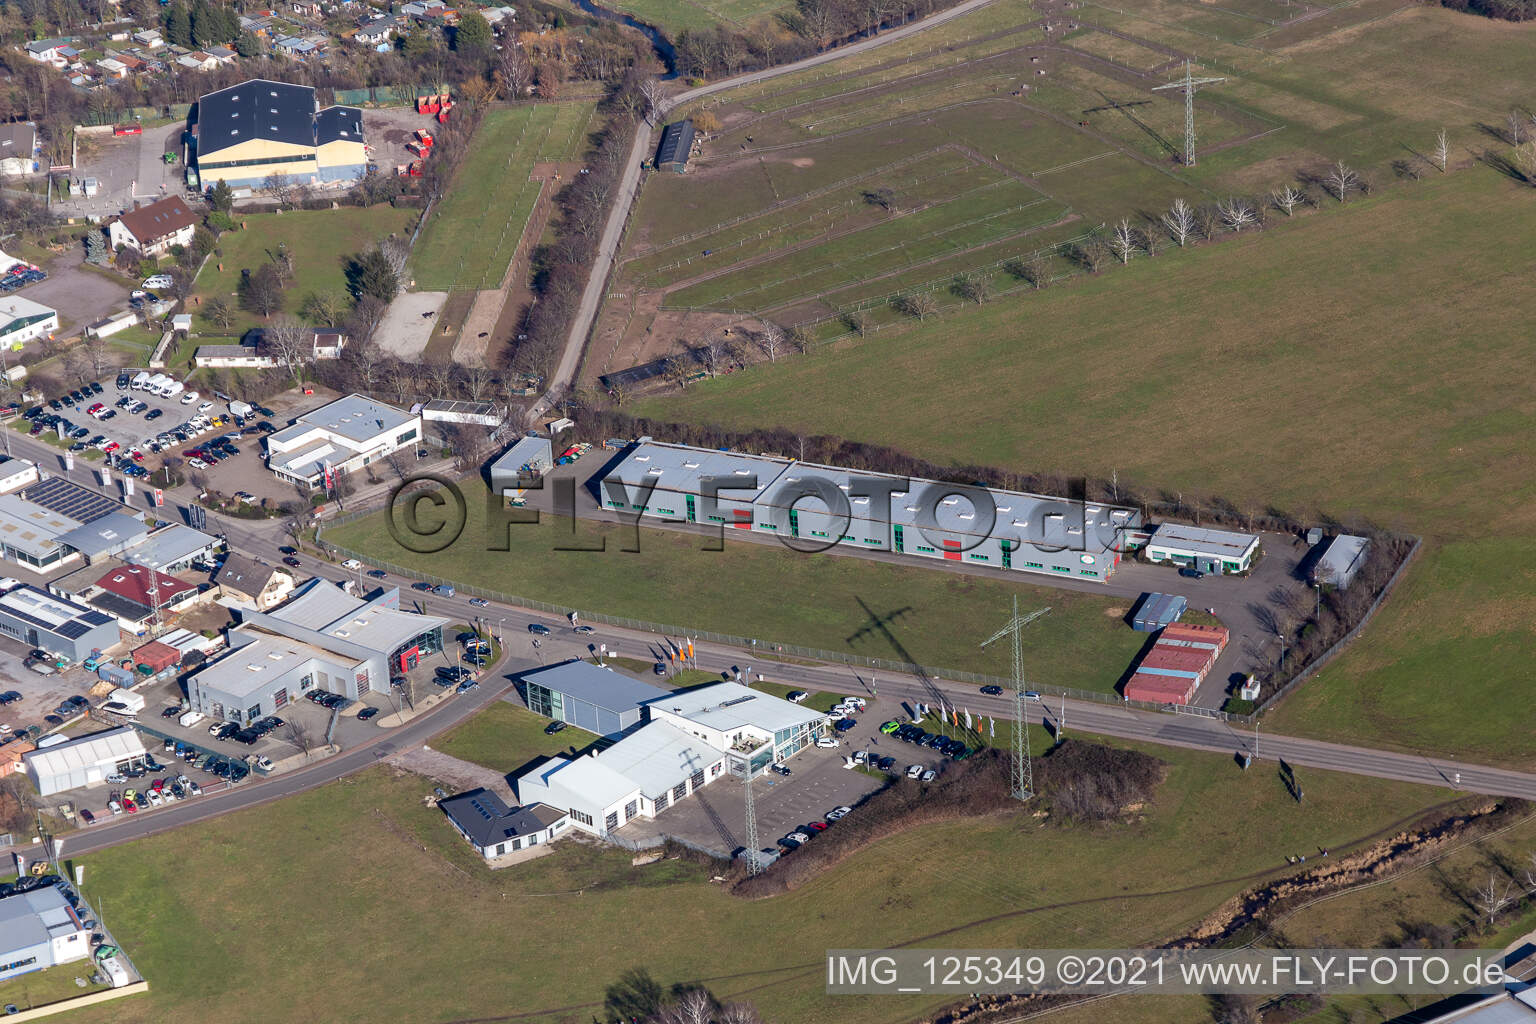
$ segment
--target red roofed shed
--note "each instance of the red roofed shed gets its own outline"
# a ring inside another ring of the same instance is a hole
[[[181,654],[177,649],[158,641],[153,641],[134,650],[132,656],[134,664],[146,666],[156,673],[179,664],[181,659]]]

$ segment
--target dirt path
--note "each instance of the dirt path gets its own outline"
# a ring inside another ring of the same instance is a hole
[[[496,794],[510,805],[517,805],[511,788],[505,776],[495,771],[437,750],[420,747],[399,752],[389,757],[388,762],[448,784],[460,793],[481,787]]]

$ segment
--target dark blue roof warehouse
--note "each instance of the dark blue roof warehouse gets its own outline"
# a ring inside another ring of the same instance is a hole
[[[695,134],[694,124],[690,118],[666,126],[663,131],[658,149],[656,164],[658,169],[681,173],[685,171]]]

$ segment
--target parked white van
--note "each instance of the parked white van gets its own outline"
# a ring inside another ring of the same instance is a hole
[[[139,371],[133,378],[131,382],[131,388],[134,390],[144,390],[147,383],[151,378],[151,374],[146,371]]]

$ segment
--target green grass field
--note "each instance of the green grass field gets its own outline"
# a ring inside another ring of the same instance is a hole
[[[1498,236],[1517,248],[1536,244],[1532,193],[1489,171],[1475,168],[1211,246],[1133,263],[1091,280],[947,313],[929,326],[900,329],[640,404],[642,415],[747,426],[777,425],[894,445],[929,458],[1064,473],[1118,474],[1123,485],[1221,494],[1243,505],[1360,516],[1429,538],[1423,561],[1364,637],[1341,659],[1270,717],[1278,728],[1478,759],[1528,763],[1536,747],[1524,715],[1509,714],[1508,685],[1536,653],[1527,578],[1536,567],[1531,490],[1523,451],[1536,422],[1519,380],[1528,354],[1521,317],[1536,287],[1495,248],[1461,241]],[[889,391],[892,381],[908,382],[899,405],[848,398]],[[1140,443],[1153,425],[1174,447]]]
[[[507,1015],[542,1024],[599,1017],[604,988],[630,967],[647,967],[662,984],[699,980],[720,996],[751,999],[769,1020],[829,1024],[899,1024],[935,1007],[935,999],[828,999],[820,957],[828,948],[910,943],[959,947],[1132,944],[1172,934],[1212,910],[1236,888],[1284,867],[1283,854],[1324,844],[1336,850],[1426,806],[1435,795],[1400,783],[1316,773],[1303,809],[1269,773],[1241,774],[1223,757],[1160,749],[1171,771],[1155,802],[1132,824],[1107,828],[1042,828],[1033,817],[1014,816],[927,827],[880,842],[792,894],[749,903],[728,896],[703,870],[673,861],[632,868],[629,853],[568,841],[553,855],[492,874],[423,799],[434,782],[384,766],[293,798],[143,840],[85,859],[88,889],[150,982],[149,994],[71,1018],[125,1024],[199,1018],[229,1022],[451,1020]],[[495,913],[495,928],[465,929],[462,922]],[[210,957],[241,969],[208,971]],[[336,957],[337,948],[358,948],[357,957]]]
[[[1014,594],[1026,610],[1049,605],[1053,611],[1032,626],[1026,649],[1030,675],[1061,685],[1109,693],[1146,640],[1122,621],[1127,607],[1108,598],[1006,580],[955,574],[848,558],[802,555],[773,546],[732,541],[721,551],[703,550],[718,539],[652,530],[642,532],[638,552],[621,551],[634,546],[635,530],[582,521],[575,537],[548,516],[542,524],[504,527],[509,552],[488,552],[483,503],[470,494],[468,524],[458,543],[435,555],[416,555],[396,545],[377,515],[324,531],[325,540],[374,558],[475,585],[594,612],[645,620],[688,630],[708,630],[821,649],[989,674],[1006,674],[1008,667],[998,654],[976,648],[1007,615]],[[864,608],[897,618],[891,628],[902,650],[875,634],[859,634],[868,619]],[[594,546],[602,542],[605,551],[557,550],[559,544]]]
[[[366,209],[347,207],[331,210],[242,215],[237,220],[247,228],[223,233],[218,242],[223,255],[211,258],[198,277],[190,306],[194,313],[196,330],[206,333],[238,336],[261,323],[261,316],[240,308],[236,294],[243,270],[251,270],[270,260],[279,245],[285,243],[294,258],[295,275],[285,294],[284,311],[297,316],[306,295],[312,293],[346,295],[345,262],[354,254],[367,249],[387,235],[407,229],[415,213],[408,209],[379,206]],[[228,330],[214,325],[197,311],[214,297],[224,297],[236,312],[236,321]],[[181,357],[189,361],[195,345],[182,345]]]
[[[541,182],[529,180],[534,163],[577,160],[587,143],[586,130],[594,105],[583,101],[553,104],[526,104],[487,112],[446,197],[435,207],[417,243],[409,268],[419,290],[489,289],[499,287],[524,231],[540,191]]]

